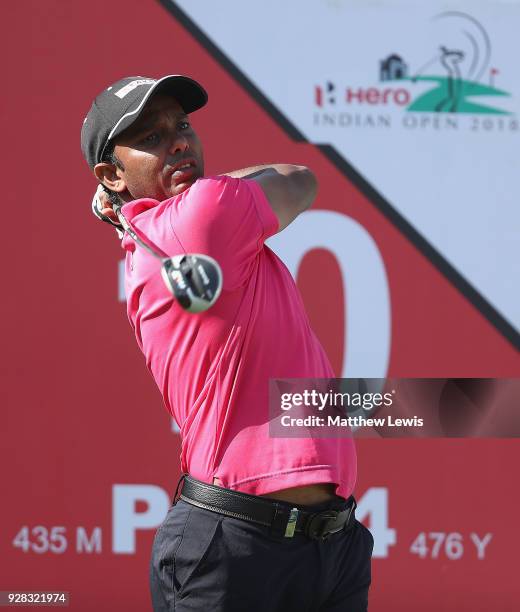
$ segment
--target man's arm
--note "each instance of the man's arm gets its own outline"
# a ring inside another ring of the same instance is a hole
[[[315,198],[317,191],[317,181],[313,173],[306,167],[287,164],[273,164],[246,168],[225,174],[233,178],[243,178],[255,180],[263,190],[279,222],[279,232],[286,227],[302,212],[310,207]]]

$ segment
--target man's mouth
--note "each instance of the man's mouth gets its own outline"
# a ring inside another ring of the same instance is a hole
[[[172,179],[175,183],[180,183],[185,182],[193,178],[196,171],[197,165],[195,159],[187,159],[179,162],[173,166],[170,172]]]

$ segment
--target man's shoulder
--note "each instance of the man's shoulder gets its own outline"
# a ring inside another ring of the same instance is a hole
[[[188,195],[198,195],[218,193],[230,188],[237,189],[243,181],[226,175],[210,175],[199,178],[185,193]]]
[[[184,192],[178,196],[170,199],[168,203],[174,206],[180,213],[183,208],[191,208],[196,205],[207,206],[223,204],[237,200],[247,199],[251,195],[250,188],[245,180],[231,177],[226,175],[213,175],[200,178]]]

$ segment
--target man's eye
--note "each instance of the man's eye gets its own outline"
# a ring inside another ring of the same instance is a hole
[[[143,144],[148,145],[153,145],[158,143],[160,139],[159,133],[153,132],[144,137],[141,141]]]
[[[187,121],[182,121],[179,123],[179,127],[181,130],[185,130],[190,128],[190,123]]]

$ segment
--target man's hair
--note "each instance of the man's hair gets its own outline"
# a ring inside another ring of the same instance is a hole
[[[124,167],[121,161],[119,160],[114,151],[115,145],[113,142],[109,142],[107,145],[102,157],[102,162],[113,164],[122,170],[124,170]],[[111,204],[120,206],[124,204],[124,202],[121,198],[118,193],[109,189],[103,185],[104,191],[108,194],[108,198]]]

